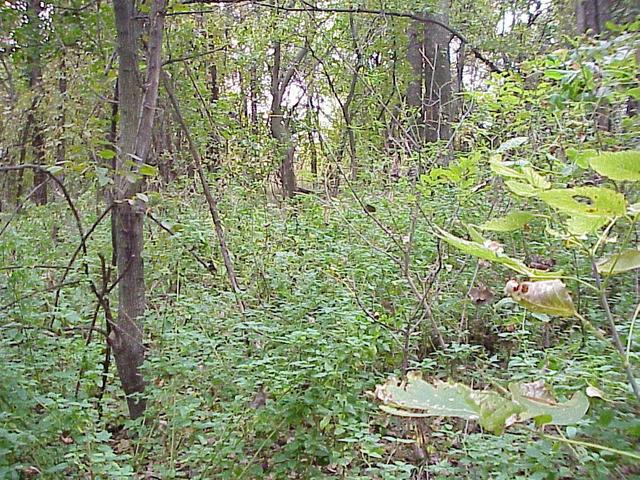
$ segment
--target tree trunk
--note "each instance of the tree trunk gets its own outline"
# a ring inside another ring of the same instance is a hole
[[[39,111],[39,104],[42,94],[42,77],[41,60],[39,51],[40,41],[40,21],[39,16],[42,10],[42,6],[40,0],[30,0],[28,7],[29,11],[28,15],[33,27],[37,32],[34,39],[35,45],[32,46],[32,51],[30,61],[30,71],[29,86],[35,97],[34,106],[29,112],[27,122],[32,128],[32,139],[31,143],[33,148],[34,163],[40,165],[44,165],[45,161],[45,145],[42,121]],[[37,206],[46,204],[48,199],[47,190],[48,175],[44,172],[40,170],[34,170],[33,185],[36,190],[32,197]]]
[[[610,19],[610,10],[609,0],[578,0],[576,4],[576,26],[578,33],[590,35],[599,35],[603,32],[605,22]],[[611,130],[610,113],[610,107],[606,101],[597,105],[594,113],[595,117],[595,124],[598,130],[607,131]]]
[[[255,64],[253,64],[250,70],[250,83],[249,87],[250,93],[250,120],[252,132],[255,134],[258,133],[258,88],[257,69]]]
[[[143,254],[143,232],[144,206],[134,195],[142,190],[142,182],[138,177],[137,168],[146,161],[150,147],[157,99],[161,59],[162,38],[166,0],[154,0],[149,17],[148,53],[146,79],[141,83],[139,75],[137,46],[140,32],[139,23],[136,19],[138,12],[132,0],[113,0],[117,35],[117,48],[119,61],[118,78],[119,122],[118,154],[116,162],[114,201],[115,233],[114,237],[119,281],[118,285],[119,301],[118,318],[109,337],[122,386],[125,393],[131,418],[136,418],[143,414],[146,404],[142,395],[145,385],[140,369],[144,359],[143,332],[142,316],[145,310],[145,295]],[[144,85],[145,91],[141,90],[140,85]]]
[[[425,123],[425,141],[434,142],[441,140],[449,140],[451,136],[451,120],[452,80],[449,50],[449,46],[451,39],[451,33],[445,29],[435,24],[430,24],[425,27],[424,42],[424,55],[425,59],[424,78],[424,94],[423,104]],[[426,15],[447,25],[448,22],[448,12],[449,8],[447,0],[440,0],[440,14]]]
[[[577,0],[576,5],[576,25],[578,33],[584,34],[590,32],[594,35],[598,35],[603,32],[605,22],[610,19],[611,10],[609,0]]]
[[[422,37],[423,27],[421,23],[414,21],[410,23],[407,34],[408,36],[407,59],[411,68],[411,78],[408,84],[406,94],[406,104],[409,111],[408,114],[409,121],[407,127],[408,133],[407,146],[409,150],[416,150],[422,147],[424,140],[423,99],[423,93],[422,89],[424,70],[423,41]]]
[[[271,81],[271,93],[272,97],[270,119],[270,128],[272,136],[278,143],[280,152],[283,157],[279,170],[279,174],[283,197],[288,198],[293,196],[296,190],[296,180],[294,164],[295,147],[291,140],[291,133],[284,120],[284,114],[282,106],[282,99],[299,63],[303,60],[308,50],[306,46],[300,48],[295,60],[283,75],[281,69],[281,42],[277,40],[274,44],[274,51]]]
[[[216,130],[212,127],[209,137],[206,153],[206,160],[205,162],[207,170],[214,171],[220,164],[220,151],[221,139]],[[209,69],[210,93],[210,99],[211,107],[215,108],[216,105],[220,97],[220,88],[218,80],[218,72],[217,65],[212,62]]]

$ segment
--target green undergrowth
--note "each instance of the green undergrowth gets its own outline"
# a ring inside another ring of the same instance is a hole
[[[87,347],[84,335],[93,316],[96,303],[82,266],[85,261],[92,280],[100,282],[100,255],[110,262],[108,223],[101,224],[88,242],[88,254],[79,258],[66,281],[80,284],[63,287],[60,305],[54,310],[54,287],[63,271],[39,266],[65,266],[77,244],[78,232],[63,202],[28,209],[11,222],[0,243],[0,478],[21,478],[37,470],[43,478],[124,478],[147,474],[163,478],[347,478],[351,479],[468,478],[632,478],[634,467],[612,454],[554,443],[523,427],[499,437],[484,433],[472,422],[433,420],[421,422],[392,419],[381,412],[369,393],[391,374],[400,375],[403,356],[403,328],[417,306],[399,269],[386,253],[396,253],[394,243],[348,193],[331,202],[316,196],[301,196],[283,207],[269,205],[261,195],[228,189],[220,207],[247,309],[242,315],[230,290],[206,207],[200,194],[156,194],[162,203],[151,212],[175,233],[172,237],[147,220],[145,256],[148,302],[145,324],[148,354],[144,369],[147,381],[148,418],[128,422],[113,363],[109,368],[107,388],[100,402],[105,340],[97,331]],[[629,402],[629,389],[611,347],[582,332],[576,320],[555,320],[527,313],[512,303],[473,306],[465,296],[477,264],[472,258],[444,249],[437,293],[431,300],[433,316],[448,341],[445,350],[433,347],[430,324],[425,321],[410,339],[409,366],[430,378],[449,379],[479,386],[544,379],[562,400],[591,384],[605,392],[605,400],[593,399],[591,410],[579,424],[551,432],[631,451],[637,448],[640,424]],[[462,201],[462,221],[477,224],[486,220],[493,207],[488,195],[465,196],[448,186],[421,200],[421,207],[434,223],[443,224]],[[402,183],[388,193],[364,195],[363,200],[375,208],[375,215],[401,237],[409,228],[414,197],[408,184]],[[530,253],[553,255],[559,266],[572,267],[574,257],[554,241],[525,231],[501,236],[509,254],[522,257],[524,244]],[[412,267],[424,277],[437,262],[437,240],[428,222],[418,222],[413,249]],[[509,272],[497,268],[478,270],[477,279],[490,286],[499,298]],[[629,278],[616,285],[611,298],[617,312],[628,312],[634,300],[624,293],[634,286]],[[582,291],[581,310],[596,323],[605,325],[595,299]],[[97,217],[90,198],[79,200],[86,227]],[[190,250],[216,266],[216,273],[208,272],[191,257]],[[96,325],[105,329],[101,312]],[[629,327],[621,318],[621,334]],[[577,267],[588,276],[588,265]]]

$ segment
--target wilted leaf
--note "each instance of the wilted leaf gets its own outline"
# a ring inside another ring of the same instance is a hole
[[[494,295],[492,291],[485,285],[481,284],[476,287],[471,288],[469,291],[469,296],[472,301],[477,305],[483,305],[490,302],[493,299]]]
[[[546,386],[544,381],[545,380],[541,379],[533,382],[519,384],[519,390],[520,394],[526,397],[537,399],[541,401],[545,401],[554,403],[555,401],[553,396],[549,390]]]
[[[509,232],[521,229],[525,225],[531,221],[534,217],[532,213],[515,211],[503,217],[490,220],[479,226],[480,229],[501,232]]]
[[[556,425],[568,425],[577,423],[586,413],[589,407],[589,401],[586,395],[582,392],[576,392],[571,399],[566,402],[558,404],[545,398],[531,397],[525,394],[528,392],[522,390],[522,386],[516,383],[511,383],[509,387],[513,400],[523,407],[523,413],[519,414],[522,420],[549,415],[552,419],[545,423]]]
[[[640,151],[636,151],[609,152],[600,154],[589,158],[589,164],[596,172],[613,180],[622,181],[640,181]]]
[[[583,217],[596,217],[611,218],[624,215],[626,210],[626,202],[623,195],[613,190],[597,187],[579,187],[570,189],[556,189],[539,192],[538,197],[555,209],[570,215],[577,215]]]
[[[614,256],[599,260],[596,264],[597,271],[604,275],[611,275],[620,273],[635,269],[640,267],[640,250],[632,249],[628,249]]]
[[[590,385],[589,385],[586,390],[586,395],[591,398],[599,398],[604,400],[605,396],[603,392],[599,389]]]
[[[505,293],[509,294],[517,303],[535,313],[541,313],[566,317],[574,316],[575,310],[572,300],[566,287],[562,281],[558,280],[548,280],[518,283],[516,280],[509,280],[505,287]]]

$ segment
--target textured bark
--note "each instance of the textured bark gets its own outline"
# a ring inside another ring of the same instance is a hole
[[[413,75],[407,87],[406,102],[409,113],[407,146],[409,150],[420,149],[424,144],[449,139],[451,135],[452,83],[451,66],[448,47],[452,37],[451,29],[447,28],[449,4],[448,0],[439,0],[439,14],[425,14],[422,22],[414,21],[409,25],[408,34],[407,59]]]
[[[603,32],[605,22],[610,19],[611,11],[610,0],[577,0],[576,5],[576,25],[578,33],[590,33],[597,35]]]
[[[452,35],[448,30],[434,23],[425,27],[424,44],[424,55],[425,59],[424,76],[424,98],[423,102],[425,125],[425,141],[430,142],[435,142],[439,140],[449,140],[451,136],[451,125],[452,78],[449,51],[449,45]],[[440,13],[426,16],[444,24],[448,24],[448,4],[447,0],[440,0]]]
[[[142,188],[142,181],[134,179],[137,167],[145,161],[149,153],[158,92],[163,28],[166,0],[153,0],[150,16],[146,80],[141,82],[139,74],[137,49],[140,32],[136,9],[133,0],[113,0],[116,24],[119,65],[118,74],[119,130],[113,210],[115,232],[114,236],[119,283],[118,288],[119,299],[118,318],[109,336],[120,380],[127,399],[130,417],[136,418],[143,414],[146,405],[142,395],[145,385],[140,369],[144,359],[143,330],[142,319],[145,309],[145,295],[143,254],[143,230],[144,208],[134,197]]]
[[[424,138],[423,103],[423,82],[424,68],[423,45],[423,34],[424,28],[422,24],[414,21],[410,23],[407,33],[408,37],[407,55],[407,59],[411,68],[411,78],[408,84],[406,94],[406,104],[409,111],[409,121],[407,127],[409,136],[408,141],[409,150],[418,149],[422,146]]]

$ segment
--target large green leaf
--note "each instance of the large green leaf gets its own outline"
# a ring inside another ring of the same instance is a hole
[[[545,416],[549,416],[551,421],[543,422],[554,425],[569,425],[577,423],[586,413],[589,407],[589,401],[587,396],[581,391],[575,393],[571,399],[563,403],[557,403],[546,398],[542,398],[527,395],[528,392],[524,391],[521,384],[513,383],[508,386],[514,402],[523,407],[523,413],[520,414],[520,419],[524,421],[530,418]]]
[[[478,227],[484,230],[503,232],[508,232],[518,230],[531,221],[534,217],[534,215],[528,212],[514,211],[503,217],[489,220]]]
[[[611,218],[624,215],[626,211],[626,202],[623,195],[613,190],[599,187],[579,187],[570,189],[556,189],[538,192],[538,197],[555,209],[570,215],[578,215],[584,217],[594,217]]]
[[[507,162],[503,162],[499,159],[492,159],[490,162],[490,168],[492,172],[503,177],[510,178],[524,179],[524,174],[510,166],[511,164]]]
[[[537,189],[547,190],[551,188],[551,184],[541,175],[535,171],[532,167],[528,166],[524,166],[522,170],[525,180],[533,187]]]
[[[596,263],[596,266],[599,273],[606,275],[616,274],[639,268],[640,268],[640,250],[634,249],[628,249],[616,255],[601,260]]]
[[[465,385],[438,381],[430,383],[422,379],[420,373],[410,372],[405,383],[392,378],[385,383],[376,387],[376,398],[383,403],[380,408],[387,413],[398,416],[418,418],[423,417],[454,417],[478,421],[483,428],[496,434],[500,434],[510,425],[536,418],[545,417],[547,423],[558,425],[567,425],[578,422],[585,414],[589,406],[588,398],[581,392],[577,392],[570,401],[560,404],[556,403],[541,381],[525,384],[512,383],[509,387],[511,395],[505,396],[498,392],[490,390],[474,390]]]
[[[513,300],[522,306],[535,313],[541,313],[551,315],[557,315],[563,317],[570,317],[575,315],[576,311],[570,295],[564,283],[560,280],[555,279],[553,280],[548,280],[528,282],[518,282],[514,280],[509,280],[505,287],[505,292],[511,296]]]
[[[609,221],[607,217],[595,217],[591,216],[571,215],[566,221],[567,230],[572,234],[579,236],[595,232],[604,226]]]
[[[539,192],[536,188],[529,184],[511,180],[513,181],[506,181],[505,184],[510,191],[516,195],[524,197],[533,197],[537,196]]]
[[[376,396],[386,404],[382,408],[390,413],[395,409],[402,410],[406,413],[429,416],[458,417],[468,419],[479,419],[479,409],[469,399],[468,388],[461,384],[440,383],[433,385],[421,379],[420,375],[414,372],[409,372],[407,384],[398,384],[397,380],[391,379],[384,384],[377,387]]]
[[[436,226],[436,234],[443,240],[467,254],[472,255],[478,258],[503,265],[523,275],[534,278],[550,278],[557,277],[558,273],[549,272],[530,268],[520,261],[507,256],[501,253],[488,242],[484,244],[477,242],[468,241],[455,236]]]
[[[613,152],[602,153],[596,156],[589,158],[589,164],[596,172],[613,180],[622,181],[640,181],[640,151],[636,150],[631,151]]]

